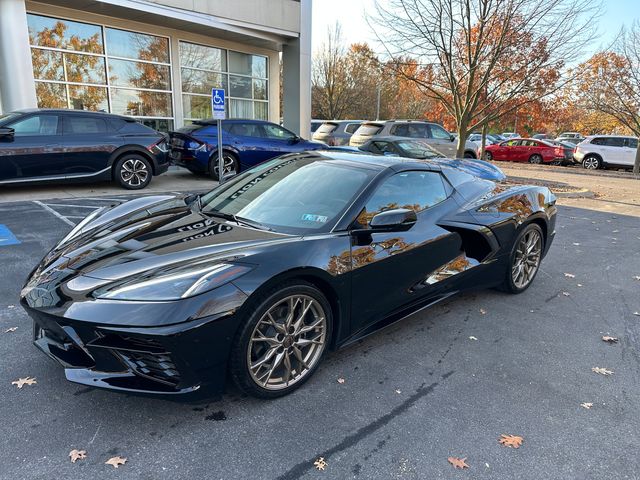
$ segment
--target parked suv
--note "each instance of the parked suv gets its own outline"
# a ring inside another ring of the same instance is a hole
[[[577,132],[562,132],[556,139],[556,141],[565,142],[569,142],[575,144],[579,143],[585,139],[585,137],[581,134]]]
[[[289,153],[326,148],[324,143],[309,141],[278,125],[267,121],[244,119],[230,119],[222,121],[223,134],[222,139],[223,145],[224,177],[233,175],[277,156]],[[194,121],[192,124],[170,133],[170,157],[172,162],[193,172],[211,175],[213,179],[218,179],[217,127],[214,119]]]
[[[331,121],[326,121],[313,133],[312,140],[323,142],[330,146],[342,146],[349,145],[349,141],[354,132],[355,132],[364,121],[358,120],[335,120]]]
[[[125,189],[142,189],[148,185],[153,175],[158,175],[166,171],[169,165],[165,137],[154,130],[139,123],[132,118],[104,113],[76,110],[30,109],[13,112],[0,117],[0,184],[54,181],[90,181],[113,180]]]
[[[633,167],[638,146],[638,140],[636,137],[626,136],[598,135],[596,136],[589,136],[583,141],[576,146],[573,156],[574,160],[582,165],[586,169],[598,169],[610,166],[625,167],[629,168]]]
[[[441,126],[435,123],[407,120],[389,120],[391,121],[373,122],[364,122],[351,137],[349,145],[359,147],[376,135],[383,136],[396,136],[421,139],[448,158],[456,158],[457,144],[454,137]],[[477,158],[476,153],[476,145],[468,141],[465,144],[464,158]]]

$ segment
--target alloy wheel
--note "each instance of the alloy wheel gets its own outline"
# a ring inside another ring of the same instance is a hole
[[[599,164],[599,162],[597,158],[593,157],[588,157],[583,160],[583,167],[586,169],[592,169],[594,170],[598,168]]]
[[[532,228],[521,238],[517,247],[512,267],[512,277],[513,283],[517,288],[522,289],[526,287],[533,279],[540,265],[542,248],[542,238],[538,230]]]
[[[233,175],[237,174],[235,158],[231,155],[223,154],[223,178],[229,175]],[[219,177],[219,167],[217,157],[214,157],[213,162],[214,162],[213,169],[215,176]]]
[[[281,390],[289,387],[307,376],[319,361],[326,346],[327,334],[327,326],[326,313],[320,303],[311,296],[299,294],[289,296],[272,305],[257,323],[251,335],[247,350],[247,363],[252,380],[259,386],[268,390]]]
[[[529,162],[532,164],[541,164],[542,162],[542,158],[540,155],[536,154],[535,154],[531,156]]]
[[[132,158],[127,160],[123,163],[120,171],[120,175],[123,181],[124,182],[129,185],[135,187],[142,185],[146,182],[149,176],[148,168],[144,162],[136,158]]]

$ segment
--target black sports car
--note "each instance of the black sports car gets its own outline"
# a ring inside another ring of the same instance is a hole
[[[227,374],[248,394],[273,398],[291,392],[311,376],[327,350],[345,346],[380,328],[464,290],[499,286],[512,294],[529,288],[555,235],[556,199],[546,187],[501,185],[436,162],[319,151],[282,156],[243,173],[205,195],[149,196],[93,213],[73,229],[34,269],[21,294],[21,303],[35,322],[35,345],[64,366],[67,379],[87,385],[127,391],[178,394],[200,391],[222,391]]]

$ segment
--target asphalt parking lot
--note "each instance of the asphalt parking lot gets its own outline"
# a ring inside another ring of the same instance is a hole
[[[313,378],[293,395],[274,401],[261,401],[241,396],[232,386],[223,397],[194,405],[89,389],[65,381],[62,370],[31,344],[31,322],[18,304],[18,292],[29,271],[58,239],[93,208],[122,199],[118,196],[88,199],[44,200],[0,204],[0,223],[9,228],[0,238],[3,279],[0,283],[0,403],[2,410],[0,479],[98,478],[155,479],[205,478],[210,479],[439,479],[462,478],[499,479],[640,479],[637,447],[640,443],[640,351],[640,279],[640,224],[638,217],[565,206],[560,206],[557,237],[532,288],[517,297],[489,290],[463,295],[420,313],[345,350],[331,353]],[[497,443],[501,434],[521,435],[525,442],[516,450]],[[456,470],[446,461],[449,456],[465,458],[470,470]],[[29,375],[36,378],[37,384],[19,389],[10,382]],[[87,458],[72,465],[67,454],[73,449],[87,450]],[[116,454],[129,459],[117,470],[103,462]],[[314,469],[314,461],[321,456],[328,462],[324,472]],[[603,367],[615,372],[608,377],[591,372],[593,367]],[[620,338],[616,345],[601,341],[603,334]]]

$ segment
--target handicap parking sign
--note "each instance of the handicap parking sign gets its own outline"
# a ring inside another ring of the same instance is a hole
[[[225,90],[213,88],[211,95],[213,118],[218,120],[222,120],[226,118],[225,105]]]

